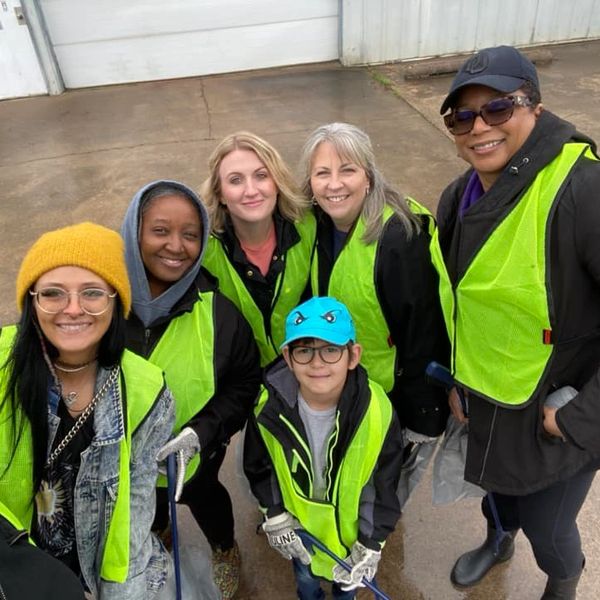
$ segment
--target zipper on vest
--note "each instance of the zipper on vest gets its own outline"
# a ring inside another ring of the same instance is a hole
[[[149,342],[151,334],[151,332],[150,328],[145,328],[144,333],[144,344],[143,355],[144,357],[148,357],[149,353]]]
[[[265,323],[265,330],[267,339],[277,356],[280,353],[279,348],[277,348],[273,341],[272,336],[271,318],[273,314],[283,286],[283,281],[286,268],[286,262],[283,255],[280,257],[280,261],[283,262],[283,268],[276,280],[275,288],[271,304],[271,315],[268,320],[262,319]]]
[[[21,539],[25,537],[26,538],[28,534],[26,530],[19,530],[8,542],[8,546],[12,546]]]
[[[312,461],[312,456],[310,449],[292,424],[285,416],[280,414],[279,419],[285,424],[287,429],[303,451],[308,460],[308,465],[304,465],[304,461],[300,461],[300,465],[301,463],[307,471],[309,476],[309,483],[311,491],[312,491],[314,484],[314,467]],[[301,458],[296,449],[299,460]]]
[[[454,326],[453,329],[453,339],[451,345],[452,349],[451,372],[453,378],[456,371],[456,357],[457,325],[457,319],[458,305],[456,295],[457,286],[458,284],[453,281],[451,285],[452,289],[453,303],[452,318]]]
[[[3,588],[0,582],[0,600],[8,600]]]
[[[326,464],[326,500],[332,502],[333,500],[332,487],[333,453],[337,445],[339,434],[339,419],[340,413],[338,408],[336,415],[336,420],[334,428],[330,435],[327,443]],[[339,473],[340,469],[338,469],[338,477]]]
[[[491,445],[492,437],[494,431],[496,416],[497,416],[498,406],[494,406],[494,411],[491,423],[484,455],[480,473],[478,483],[481,484],[484,474]]]

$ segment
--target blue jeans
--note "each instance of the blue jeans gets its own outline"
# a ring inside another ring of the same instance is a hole
[[[312,574],[309,567],[293,559],[293,565],[297,588],[298,600],[324,600],[325,594],[320,585],[321,579]],[[332,583],[332,592],[334,600],[353,600],[356,594],[356,590],[346,592],[341,589],[336,583]]]

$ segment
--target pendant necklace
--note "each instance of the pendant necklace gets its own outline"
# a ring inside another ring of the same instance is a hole
[[[67,407],[68,408],[70,408],[73,404],[77,402],[78,398],[78,393],[75,391],[73,391],[66,394],[67,395],[62,395],[63,400]]]
[[[96,363],[97,358],[96,357],[86,362],[78,364],[71,364],[65,363],[57,359],[54,361],[53,365],[56,370],[66,373],[75,373],[80,372],[87,368],[91,365]],[[78,392],[72,391],[65,394],[62,391],[62,386],[59,386],[61,390],[61,396],[67,407],[70,409],[72,405],[76,403],[78,399]]]

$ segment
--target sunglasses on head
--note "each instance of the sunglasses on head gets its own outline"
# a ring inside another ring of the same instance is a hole
[[[482,106],[479,111],[467,110],[459,110],[453,109],[452,112],[444,116],[444,122],[449,131],[455,136],[469,133],[473,128],[477,117],[480,116],[487,125],[492,126],[499,125],[506,122],[512,117],[515,106],[528,107],[533,105],[529,97],[523,96],[507,96],[493,99]]]

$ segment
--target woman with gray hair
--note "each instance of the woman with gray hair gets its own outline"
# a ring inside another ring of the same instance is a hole
[[[410,431],[408,441],[419,441],[442,434],[448,414],[443,390],[430,386],[425,377],[426,365],[433,360],[447,362],[447,340],[437,294],[438,280],[429,255],[430,234],[435,226],[433,218],[426,209],[397,191],[376,167],[371,143],[367,134],[355,126],[344,123],[331,123],[318,128],[309,136],[302,153],[303,192],[314,201],[317,220],[317,238],[311,273],[312,291],[314,295],[335,297],[347,305],[357,326],[357,336],[363,346],[363,363],[374,380],[381,384],[388,394],[404,428]]]

